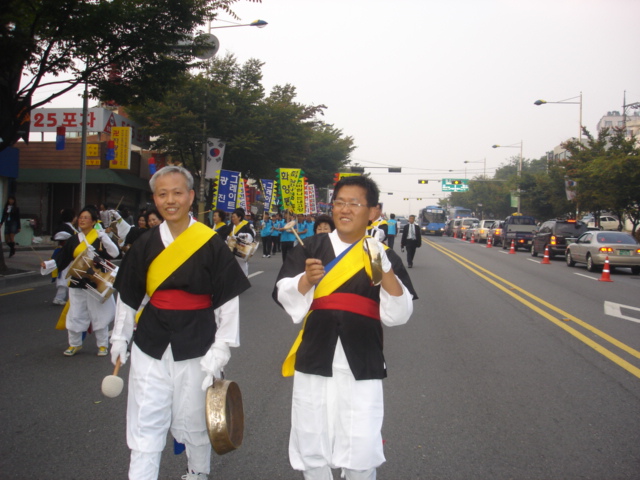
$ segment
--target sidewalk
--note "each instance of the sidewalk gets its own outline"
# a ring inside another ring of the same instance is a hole
[[[9,259],[9,248],[3,243],[2,247],[5,263],[8,268],[5,272],[0,272],[0,288],[27,283],[40,280],[51,282],[51,275],[43,276],[40,275],[40,266],[41,260],[46,260],[50,259],[53,252],[56,247],[56,243],[44,238],[42,243],[31,245],[33,246],[16,245],[16,252],[14,256]]]

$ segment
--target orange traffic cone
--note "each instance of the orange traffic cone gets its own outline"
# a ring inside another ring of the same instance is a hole
[[[457,231],[454,231],[454,233],[453,238],[457,238]]]
[[[491,236],[487,236],[486,247],[487,248],[491,248],[492,246],[492,240]]]
[[[514,254],[516,253],[515,246],[515,240],[512,240],[509,252],[509,254]]]
[[[544,256],[542,261],[541,264],[551,264],[549,254],[548,246],[549,245],[545,246]]]
[[[475,233],[472,233],[470,243],[473,244],[475,243]]]
[[[599,281],[608,282],[613,282],[610,277],[610,264],[608,256],[608,254],[605,259],[605,263],[603,269],[601,277],[600,276]]]

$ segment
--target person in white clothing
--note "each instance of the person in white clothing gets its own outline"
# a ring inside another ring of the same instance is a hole
[[[367,225],[375,216],[379,193],[377,185],[368,176],[345,177],[336,184],[333,200],[333,218],[336,228],[333,232],[309,237],[288,255],[277,278],[273,297],[297,324],[304,320],[303,332],[297,351],[294,347],[283,367],[283,375],[294,375],[289,452],[290,463],[294,469],[302,471],[306,480],[332,480],[331,468],[341,468],[347,480],[375,480],[377,467],[385,461],[381,431],[384,413],[382,379],[386,377],[386,365],[382,349],[382,325],[391,326],[405,324],[413,311],[412,298],[417,298],[409,277],[398,256],[379,242],[374,240],[381,257],[382,279],[374,286],[372,269],[364,241]]]
[[[73,275],[69,281],[69,307],[66,316],[65,324],[68,331],[69,346],[64,352],[64,356],[74,356],[83,346],[83,333],[88,331],[92,327],[98,347],[98,356],[106,356],[108,352],[108,326],[114,320],[115,303],[112,295],[104,302],[88,290],[97,286],[89,277]],[[98,213],[94,207],[86,206],[78,216],[78,227],[80,231],[74,236],[69,238],[54,260],[43,261],[41,265],[41,275],[50,274],[56,267],[62,276],[77,256],[90,249],[98,256],[107,260],[115,258],[119,255],[119,250],[104,231],[99,232],[94,228],[99,218]]]

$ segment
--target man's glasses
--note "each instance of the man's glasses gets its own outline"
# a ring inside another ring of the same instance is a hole
[[[356,209],[362,207],[366,207],[367,205],[359,203],[349,202],[340,201],[338,200],[339,201],[334,201],[332,204],[333,208],[341,210],[347,208]]]

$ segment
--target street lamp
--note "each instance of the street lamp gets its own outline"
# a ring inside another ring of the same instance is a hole
[[[465,164],[474,163],[483,163],[483,179],[486,179],[486,156],[483,161],[464,161]],[[466,166],[465,168],[465,179],[466,177]]]
[[[518,180],[517,195],[518,193],[517,200],[517,213],[521,213],[521,189],[520,187],[522,171],[523,155],[523,142],[522,139],[519,143],[515,143],[510,145],[502,145],[494,144],[491,148],[520,148],[520,153],[518,171]]]
[[[211,19],[208,24],[208,34],[203,35],[206,37],[203,41],[209,48],[205,50],[205,56],[198,58],[205,59],[213,57],[219,48],[219,44],[217,38],[211,34],[211,29],[229,28],[250,26],[262,28],[269,24],[263,20],[256,20],[247,24],[239,24],[231,22],[231,25],[211,27]],[[200,222],[205,223],[205,185],[206,181],[205,176],[206,165],[208,145],[207,146],[206,117],[203,121],[203,151],[201,165],[201,171],[198,206],[198,214]],[[206,112],[206,99],[205,97],[204,111]]]
[[[556,101],[547,101],[539,99],[534,102],[534,105],[539,106],[545,104],[551,103],[558,104],[580,104],[579,131],[579,140],[582,145],[582,108],[583,102],[582,91],[579,96],[569,98],[564,100]],[[580,101],[570,101],[578,99]]]
[[[626,91],[624,91],[623,100],[623,127],[625,131],[625,136],[627,133],[626,134],[627,118],[627,110],[630,109],[639,109],[640,107],[640,102],[636,102],[629,104],[626,103]]]

